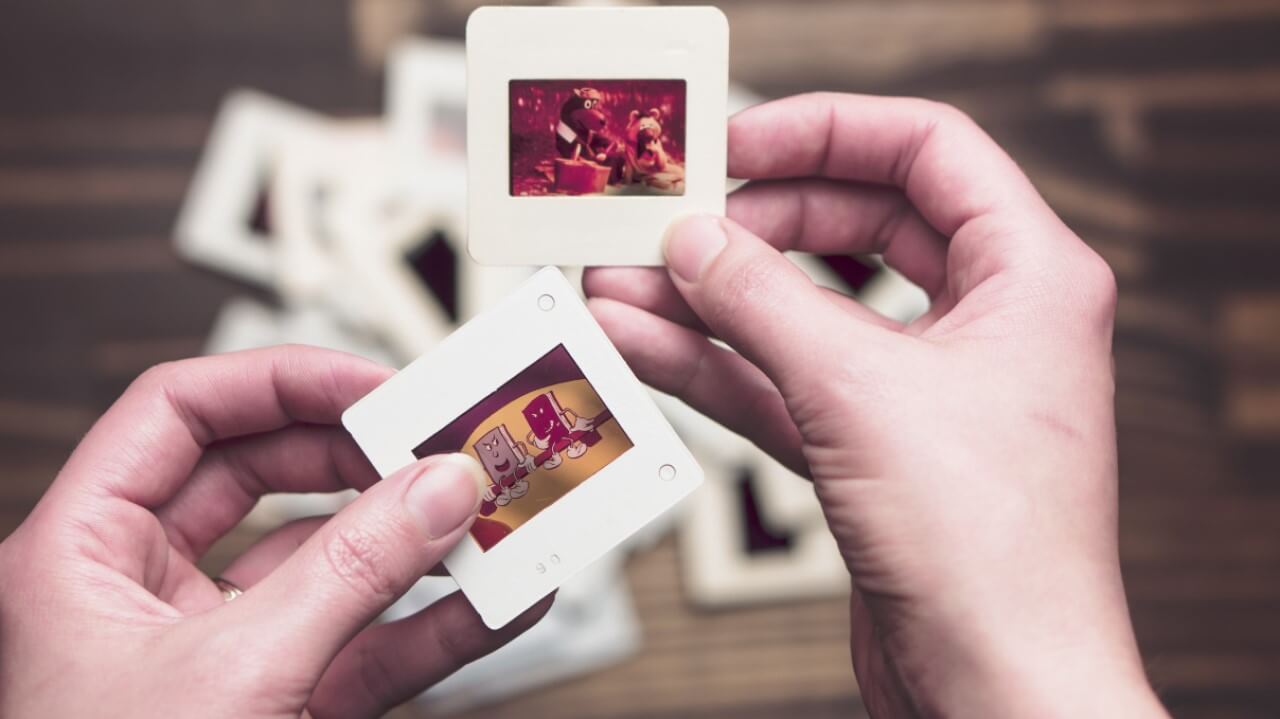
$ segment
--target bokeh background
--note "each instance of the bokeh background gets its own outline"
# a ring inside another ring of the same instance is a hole
[[[1280,2],[1271,0],[727,0],[718,3],[732,23],[732,78],[769,97],[816,89],[923,95],[960,105],[1011,151],[1059,213],[1112,264],[1121,289],[1115,344],[1122,485],[1122,553],[1134,619],[1153,682],[1176,715],[1186,717],[1275,717],[1280,713]],[[370,115],[382,110],[382,57],[394,37],[425,32],[460,38],[472,2],[461,0],[142,0],[19,2],[4,7],[0,35],[0,536],[20,523],[84,431],[137,373],[157,362],[198,354],[222,301],[251,290],[178,261],[170,243],[174,219],[219,101],[233,87],[248,85],[337,115]],[[682,597],[673,542],[634,559],[627,571],[644,626],[645,652],[621,666],[475,713],[474,717],[835,717],[861,713],[848,661],[846,605],[838,600],[718,612],[695,611]],[[236,536],[219,547],[211,571],[253,537]]]

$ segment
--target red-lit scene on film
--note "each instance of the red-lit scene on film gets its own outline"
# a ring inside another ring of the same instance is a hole
[[[444,453],[463,452],[479,460],[489,478],[479,514],[469,533],[485,552],[625,453],[634,445],[563,345],[559,345],[413,450],[418,458]]]
[[[685,186],[686,81],[682,80],[514,80],[510,82],[510,190],[512,196],[584,195],[683,195]]]

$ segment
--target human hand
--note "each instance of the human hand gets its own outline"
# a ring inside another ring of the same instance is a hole
[[[28,519],[0,547],[0,716],[341,717],[378,715],[523,632],[547,610],[546,601],[500,631],[488,630],[463,596],[457,593],[410,617],[387,625],[367,626],[464,536],[478,509],[482,471],[474,461],[452,456],[427,458],[382,481],[336,422],[345,408],[388,378],[392,371],[348,355],[308,348],[277,348],[161,365],[140,377],[90,431]],[[223,576],[247,591],[229,603],[194,563],[268,492],[333,492],[352,487],[365,493],[334,517],[296,521],[268,536],[232,563]]]
[[[926,101],[818,94],[773,102],[741,113],[730,122],[729,174],[753,181],[729,198],[728,220],[692,217],[673,227],[666,243],[668,270],[592,269],[583,280],[594,314],[641,378],[739,432],[801,474],[810,476],[853,579],[852,658],[868,706],[874,716],[1163,716],[1145,678],[1126,607],[1117,549],[1117,482],[1111,342],[1116,289],[1110,268],[1057,218],[1012,161],[972,121],[954,109]],[[904,327],[810,281],[779,250],[832,254],[876,253],[931,295],[928,314]],[[738,354],[711,343],[708,333],[728,343]]]

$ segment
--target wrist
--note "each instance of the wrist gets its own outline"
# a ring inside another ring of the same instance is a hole
[[[1114,592],[1104,591],[1108,583],[1094,582],[1095,591],[1086,595],[1060,596],[1031,604],[1002,602],[1005,597],[987,595],[984,601],[936,603],[915,616],[910,628],[884,637],[901,679],[923,716],[1043,717],[1120,716],[1140,718],[1168,717],[1146,678],[1121,587],[1116,583]]]
[[[1028,661],[1028,653],[1024,651],[1016,655],[987,660],[984,666],[974,666],[965,683],[953,684],[943,695],[949,696],[945,706],[933,707],[926,713],[938,716],[1028,717],[1063,718],[1086,716],[1112,716],[1136,719],[1167,719],[1168,715],[1156,697],[1140,666],[1113,656],[1097,655],[1065,656],[1044,651],[1039,658]]]
[[[933,717],[1038,717],[1121,716],[1136,719],[1167,719],[1167,714],[1149,684],[1132,638],[1114,637],[1106,641],[1101,633],[1083,633],[1058,643],[1008,641],[1008,634],[987,645],[970,641],[961,652],[937,654],[920,673],[899,666],[923,716]]]

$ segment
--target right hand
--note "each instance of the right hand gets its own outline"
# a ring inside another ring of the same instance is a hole
[[[972,121],[954,109],[927,101],[810,94],[767,104],[739,114],[730,122],[729,173],[754,182],[730,197],[728,219],[690,218],[672,228],[665,248],[669,270],[591,269],[584,282],[596,317],[642,379],[748,437],[796,471],[811,478],[853,579],[853,662],[869,709],[874,716],[1164,716],[1145,679],[1126,607],[1117,549],[1117,478],[1111,345],[1116,288],[1109,267],[1056,217],[1016,166]],[[932,295],[931,311],[908,326],[896,324],[841,295],[818,288],[779,252],[791,249],[823,254],[877,254]],[[738,352],[711,343],[709,333]]]

